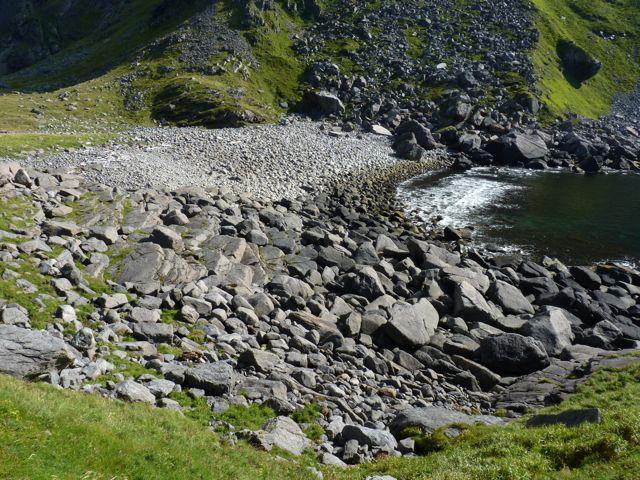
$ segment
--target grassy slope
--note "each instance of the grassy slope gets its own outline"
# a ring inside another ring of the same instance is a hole
[[[560,116],[566,112],[571,112],[594,118],[608,113],[615,93],[634,90],[640,74],[638,46],[640,42],[640,0],[532,0],[538,10],[538,19],[537,24],[541,34],[541,39],[538,47],[534,53],[534,61],[539,79],[539,86],[543,93],[543,98],[553,116]],[[573,87],[565,78],[560,68],[556,48],[557,42],[562,39],[569,39],[603,62],[603,67],[598,75],[584,83],[579,89]],[[595,33],[600,31],[616,35],[616,40],[607,40]]]
[[[132,405],[67,391],[59,391],[45,385],[27,384],[0,375],[0,478],[47,478],[140,479],[164,478],[170,470],[172,479],[303,479],[312,477],[305,467],[309,461],[306,457],[298,461],[276,461],[273,455],[258,452],[243,444],[232,447],[219,445],[215,436],[198,422],[169,411],[156,410],[144,405]],[[582,407],[600,407],[603,413],[604,423],[569,429],[560,426],[530,429],[517,422],[505,428],[474,427],[456,440],[435,442],[437,452],[415,459],[387,459],[348,470],[325,470],[325,478],[332,480],[362,479],[371,474],[390,474],[401,480],[419,479],[468,480],[564,478],[571,479],[632,479],[640,469],[640,407],[637,401],[640,395],[640,364],[621,371],[600,371],[573,397],[554,410]]]
[[[215,435],[195,421],[181,416],[175,412],[153,409],[147,406],[127,404],[67,391],[58,391],[48,386],[22,383],[0,375],[0,479],[113,479],[146,480],[167,478],[178,479],[244,479],[251,480],[281,478],[314,478],[302,465],[289,461],[278,461],[271,455],[257,451],[247,445],[224,447],[219,444]]]
[[[12,132],[8,133],[0,134],[0,157],[15,157],[22,153],[41,149],[46,150],[60,148],[74,148],[83,145],[94,145],[103,143],[110,139],[111,135],[103,133],[91,134],[63,134],[41,133],[18,133]]]
[[[290,14],[278,3],[274,12],[265,13],[266,23],[263,27],[240,31],[250,41],[253,54],[260,64],[250,68],[248,77],[230,68],[222,74],[208,75],[186,71],[178,61],[178,47],[172,47],[162,52],[144,52],[143,46],[170,29],[167,25],[151,28],[136,28],[130,23],[135,19],[137,26],[149,23],[153,8],[159,4],[160,0],[136,0],[130,3],[131,15],[123,16],[124,20],[111,28],[105,42],[93,38],[83,39],[57,55],[61,62],[73,51],[91,51],[88,59],[61,73],[44,78],[38,75],[38,65],[5,78],[17,91],[0,96],[0,155],[49,146],[74,146],[93,139],[84,137],[87,132],[120,130],[132,125],[153,125],[156,118],[157,102],[176,105],[176,123],[180,125],[197,124],[215,126],[218,117],[228,111],[242,112],[247,109],[266,121],[275,121],[284,111],[280,102],[295,103],[301,96],[299,79],[304,69],[293,53],[292,34],[303,25],[303,19]],[[133,73],[137,74],[133,83],[134,90],[145,94],[140,108],[134,111],[125,109],[124,93],[119,79]],[[113,58],[121,59],[121,64],[94,78],[52,91],[39,91],[44,82],[69,82],[69,78],[86,78],[99,71]],[[239,12],[231,0],[219,3],[218,16],[233,28],[239,28]],[[14,134],[37,132],[62,132],[66,135],[20,137]],[[119,43],[136,46],[127,50],[113,46],[111,39],[128,39]],[[223,64],[229,54],[223,53],[211,60],[211,64]],[[177,28],[186,12],[170,26]],[[139,61],[134,65],[130,61],[135,56]],[[165,72],[164,67],[172,67],[171,72]],[[42,142],[28,141],[41,138]]]

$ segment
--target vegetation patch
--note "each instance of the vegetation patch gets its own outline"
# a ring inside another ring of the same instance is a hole
[[[616,92],[628,92],[636,88],[640,73],[638,46],[640,42],[640,10],[637,0],[592,0],[587,2],[580,0],[533,0],[537,10],[537,26],[540,32],[540,40],[533,56],[539,86],[550,114],[556,117],[563,117],[567,113],[575,113],[594,118],[609,112]],[[594,77],[582,82],[577,82],[563,69],[558,50],[570,43],[583,50],[590,56],[602,62],[602,68]]]
[[[260,430],[267,421],[277,416],[275,411],[267,405],[254,403],[248,406],[236,405],[232,405],[226,412],[216,415],[215,418],[231,424],[237,430],[241,430],[246,429],[255,431]],[[226,430],[222,427],[222,431]]]
[[[237,429],[258,429],[276,413],[265,406],[253,405],[249,407],[233,406],[225,413],[214,416],[204,399],[195,400],[183,393],[172,393],[172,397],[187,408],[185,416],[169,411],[56,389],[47,385],[25,383],[0,375],[0,478],[81,478],[88,472],[93,472],[91,478],[124,478],[133,479],[162,478],[170,468],[174,479],[210,478],[229,479],[313,478],[306,468],[291,461],[275,461],[272,455],[257,451],[243,443],[221,446],[207,425],[215,418],[227,421]],[[561,405],[544,410],[551,413],[580,408],[601,408],[602,424],[585,424],[572,428],[557,426],[526,428],[524,419],[503,427],[473,426],[454,439],[444,435],[432,436],[426,455],[415,458],[388,458],[346,470],[324,469],[325,478],[333,480],[362,479],[369,475],[391,475],[399,479],[485,480],[562,478],[571,479],[632,479],[640,469],[640,409],[637,399],[640,394],[640,364],[620,370],[600,370],[571,397]],[[312,419],[315,408],[308,407],[299,414],[300,419]],[[416,436],[422,432],[406,432]]]
[[[105,134],[65,134],[43,133],[0,133],[0,156],[12,157],[22,153],[40,150],[47,151],[64,148],[73,148],[92,145],[99,145],[104,143],[111,139],[113,135]]]
[[[62,478],[69,479],[87,478],[93,480],[139,480],[167,478],[167,471],[174,480],[200,479],[269,480],[276,478],[315,479],[315,475],[295,461],[276,461],[271,454],[258,451],[244,443],[221,446],[215,434],[195,420],[172,411],[159,409],[146,405],[126,403],[70,391],[60,391],[48,385],[24,383],[0,374],[0,477],[21,480]]]

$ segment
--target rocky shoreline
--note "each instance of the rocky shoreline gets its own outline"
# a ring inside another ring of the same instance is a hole
[[[42,380],[63,387],[186,412],[203,398],[213,414],[212,429],[221,426],[214,416],[233,406],[265,403],[279,415],[258,432],[238,431],[225,424],[227,441],[246,438],[263,448],[281,447],[297,454],[312,447],[324,464],[345,466],[381,455],[413,454],[416,445],[408,432],[418,427],[425,435],[451,423],[504,423],[495,410],[512,417],[561,398],[569,377],[617,352],[637,349],[640,341],[640,272],[623,266],[569,267],[546,257],[540,264],[514,256],[492,254],[474,249],[459,232],[426,231],[404,212],[395,197],[395,183],[432,166],[431,162],[396,162],[376,171],[343,178],[327,190],[275,201],[221,187],[182,187],[169,192],[145,187],[130,193],[60,169],[44,172],[5,163],[0,170],[5,207],[0,219],[3,301],[0,328],[0,371],[22,378]],[[290,415],[310,404],[319,404],[321,435],[311,441],[304,432],[310,425],[294,423]]]

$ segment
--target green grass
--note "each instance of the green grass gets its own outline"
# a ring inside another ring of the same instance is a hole
[[[265,26],[244,30],[239,19],[241,13],[235,3],[228,0],[219,5],[219,16],[233,28],[239,30],[249,43],[258,64],[247,67],[244,72],[235,72],[229,65],[223,73],[215,75],[205,75],[188,72],[171,79],[153,78],[145,80],[160,81],[161,87],[157,89],[151,108],[152,117],[159,120],[167,120],[178,125],[201,125],[212,127],[250,123],[243,120],[230,122],[229,115],[237,116],[246,111],[252,112],[259,121],[276,121],[285,110],[279,104],[284,101],[292,105],[301,99],[301,79],[304,69],[293,50],[293,35],[304,23],[301,18],[292,16],[279,4],[275,3],[275,10],[264,12]],[[222,52],[211,60],[211,64],[224,64],[226,60],[238,61],[229,54]],[[174,106],[170,109],[166,108],[169,104]]]
[[[251,430],[259,430],[269,420],[277,416],[275,411],[271,408],[265,405],[259,404],[251,404],[247,407],[238,405],[233,405],[225,412],[216,416],[217,419],[225,421],[234,426],[236,430],[248,429]]]
[[[143,375],[151,375],[155,377],[161,377],[155,370],[149,369],[138,363],[130,358],[131,354],[130,353],[128,358],[121,358],[115,355],[111,355],[106,358],[106,360],[112,363],[115,367],[113,371],[106,374],[99,378],[99,383],[104,385],[109,381],[116,381],[115,374],[120,373],[126,378],[131,377],[135,379]]]
[[[540,32],[540,41],[533,54],[533,58],[544,100],[552,116],[561,117],[567,112],[576,113],[589,117],[598,117],[609,112],[615,93],[634,90],[640,75],[640,68],[637,47],[640,41],[640,0],[533,0],[537,10],[537,26]],[[560,67],[556,47],[560,40],[570,40],[596,58],[603,62],[603,67],[597,75],[577,88],[566,79]],[[605,39],[598,35],[600,31],[617,35],[615,40]]]
[[[56,84],[73,85],[89,80],[120,64],[124,64],[135,52],[163,34],[169,33],[208,3],[206,0],[194,0],[178,2],[178,8],[173,8],[170,15],[157,16],[155,10],[167,1],[161,0],[132,0],[119,5],[113,15],[114,20],[106,22],[101,18],[102,10],[100,5],[93,5],[89,2],[82,2],[76,16],[64,25],[64,34],[71,39],[63,44],[60,52],[41,62],[48,67],[48,74],[44,77],[36,66],[27,68],[7,77],[12,87],[27,91],[47,89],[49,85]],[[32,14],[36,18],[49,15],[54,17],[60,15],[59,11],[64,9],[64,1],[46,2],[52,4],[34,8]]]
[[[409,49],[407,53],[411,58],[419,60],[422,56],[425,48],[428,44],[428,32],[425,27],[413,26],[405,28],[405,36],[409,46]]]
[[[166,472],[171,471],[171,479],[297,479],[312,478],[305,468],[312,461],[306,455],[297,462],[278,460],[272,455],[257,451],[242,443],[234,446],[222,445],[208,427],[213,418],[229,421],[237,428],[257,429],[276,414],[267,407],[256,405],[249,407],[232,406],[226,413],[214,416],[203,399],[194,401],[183,392],[171,396],[189,409],[184,416],[138,404],[129,404],[74,392],[57,390],[47,385],[25,383],[0,375],[0,478],[23,479],[79,478],[102,479],[145,479],[166,478]],[[327,480],[361,480],[370,475],[390,475],[403,480],[446,480],[623,479],[636,480],[640,464],[640,364],[620,370],[601,370],[573,396],[559,406],[546,410],[552,412],[575,408],[600,407],[603,417],[602,424],[568,428],[560,426],[527,428],[522,420],[503,427],[470,426],[458,439],[449,439],[440,432],[428,439],[422,439],[427,455],[415,458],[386,458],[347,470],[323,469]],[[314,418],[316,408],[303,410],[302,419]]]
[[[104,143],[113,137],[108,134],[64,134],[42,133],[0,133],[0,157],[5,156],[13,157],[22,153],[28,152],[40,149],[47,151],[64,148],[73,148],[90,145],[98,145]]]
[[[87,479],[93,480],[210,479],[258,480],[285,479],[310,479],[315,478],[305,467],[293,461],[276,460],[272,455],[258,451],[243,443],[233,446],[221,446],[215,434],[196,421],[175,412],[155,409],[145,405],[125,403],[68,391],[60,391],[46,385],[23,383],[5,376],[0,376],[0,478],[16,480]]]
[[[472,427],[456,439],[450,440],[440,431],[430,438],[418,437],[424,449],[433,452],[424,456],[412,459],[389,458],[344,472],[331,472],[324,477],[330,480],[362,479],[368,475],[391,475],[403,480],[434,479],[442,480],[573,479],[636,479],[640,468],[640,406],[637,401],[640,391],[640,363],[623,370],[601,370],[564,403],[546,411],[554,412],[575,408],[601,408],[604,421],[598,425],[584,425],[573,428],[558,426],[527,428],[522,420],[504,428],[480,426]]]

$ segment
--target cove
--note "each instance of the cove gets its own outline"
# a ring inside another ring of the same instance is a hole
[[[492,168],[475,168],[464,173],[432,172],[409,180],[398,187],[398,196],[407,206],[410,211],[416,211],[423,221],[429,222],[435,217],[442,217],[439,224],[455,227],[474,226],[474,240],[486,247],[510,251],[517,250],[536,258],[546,255],[559,258],[565,263],[585,265],[606,261],[623,261],[636,264],[640,261],[640,175],[616,173],[592,175],[578,175],[567,172]]]

